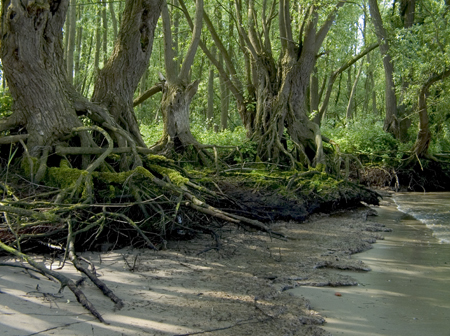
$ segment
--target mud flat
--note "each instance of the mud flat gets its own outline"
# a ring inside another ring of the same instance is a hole
[[[59,284],[39,274],[3,264],[20,262],[10,257],[0,257],[0,335],[92,335],[96,336],[143,335],[291,336],[321,336],[333,334],[356,335],[449,335],[448,321],[450,300],[449,296],[448,273],[449,253],[448,246],[436,245],[431,237],[421,239],[430,233],[415,222],[405,225],[399,213],[383,206],[381,216],[371,217],[367,208],[348,211],[332,215],[315,215],[305,223],[277,222],[272,224],[273,230],[284,233],[289,239],[281,240],[258,231],[249,232],[232,225],[221,228],[219,246],[209,235],[200,235],[189,241],[173,241],[168,243],[168,249],[160,251],[125,249],[100,253],[82,253],[84,258],[93,262],[100,277],[125,303],[124,308],[116,311],[112,302],[101,294],[88,280],[82,281],[82,277],[67,261],[64,269],[59,269],[64,255],[57,252],[39,257],[43,263],[80,283],[81,288],[109,324],[100,323],[78,304],[72,293],[66,289],[59,294]],[[387,236],[385,241],[378,240],[376,248],[366,255],[357,252],[369,250],[382,235]],[[331,288],[310,289],[303,286],[335,286]],[[383,223],[394,228],[394,233],[387,232]],[[369,311],[369,317],[361,316],[363,311]],[[336,291],[343,293],[340,297],[334,295]],[[402,253],[395,258],[395,251]],[[359,282],[364,286],[355,286]]]
[[[329,288],[297,287],[292,292],[306,297],[310,300],[312,308],[318,311],[327,321],[323,328],[334,335],[399,336],[450,335],[450,244],[440,244],[425,225],[411,217],[397,210],[393,202],[385,202],[377,209],[379,216],[368,220],[380,222],[393,229],[392,233],[385,234],[385,240],[378,241],[371,250],[358,254],[356,257],[372,268],[371,272],[364,273],[344,272],[357,280],[359,284],[357,287]],[[335,296],[338,291],[342,296]]]

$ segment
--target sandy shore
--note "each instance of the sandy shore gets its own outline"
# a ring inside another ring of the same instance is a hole
[[[202,236],[190,241],[170,242],[168,250],[156,252],[147,250],[127,249],[105,253],[83,253],[84,257],[94,263],[101,278],[125,303],[125,308],[114,312],[114,305],[86,280],[81,288],[109,324],[99,323],[77,303],[72,293],[67,288],[59,295],[59,284],[34,273],[28,274],[23,269],[4,266],[0,267],[0,334],[9,335],[220,335],[330,335],[323,327],[325,319],[318,311],[313,310],[307,298],[293,294],[290,289],[302,286],[325,286],[356,285],[358,277],[343,270],[366,272],[370,269],[355,253],[370,249],[375,241],[389,234],[377,217],[367,217],[367,209],[360,209],[329,216],[315,216],[304,224],[280,222],[273,225],[274,230],[283,232],[290,238],[286,241],[274,239],[261,232],[245,232],[233,226],[224,227],[221,233],[221,249],[200,253],[214,244],[209,236]],[[340,288],[332,288],[328,299],[345,304],[346,293]],[[58,268],[61,256],[55,255],[41,258],[49,267]],[[67,263],[61,271],[76,281],[82,277]],[[4,257],[0,262],[15,262],[10,258]],[[341,297],[335,296],[335,292],[343,293]]]

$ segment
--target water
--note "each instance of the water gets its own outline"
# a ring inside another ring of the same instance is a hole
[[[436,192],[434,193],[398,193],[394,195],[394,200],[399,210],[412,216],[423,223],[432,230],[434,238],[437,238],[440,243],[450,244],[450,192]]]
[[[450,336],[450,244],[440,243],[428,227],[410,215],[399,211],[388,199],[383,206],[375,208],[378,213],[378,217],[369,217],[368,220],[383,224],[394,230],[384,234],[386,240],[378,240],[373,249],[355,255],[354,258],[361,260],[371,268],[372,272],[334,271],[350,275],[358,281],[359,285],[338,288],[328,287],[298,287],[290,291],[295,295],[302,295],[310,300],[312,308],[326,318],[325,330],[336,336]],[[413,212],[427,219],[432,219],[435,213],[449,211],[450,192],[443,203],[441,199],[444,194],[417,194],[412,198],[407,197],[415,194],[401,195],[397,202],[406,211]],[[445,221],[441,225],[444,229],[438,234],[445,236]],[[342,296],[334,296],[337,290]],[[437,205],[442,211],[435,211]],[[418,208],[425,208],[421,212]]]

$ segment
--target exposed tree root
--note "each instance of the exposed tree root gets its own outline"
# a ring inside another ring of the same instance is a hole
[[[266,164],[259,162],[241,164],[234,175],[229,175],[230,166],[222,171],[217,149],[213,146],[191,146],[192,151],[210,165],[214,163],[216,176],[212,179],[206,178],[201,183],[174,162],[162,156],[148,154],[151,150],[138,147],[133,139],[125,131],[114,125],[103,122],[103,128],[96,126],[85,126],[74,128],[68,138],[73,139],[77,135],[82,147],[44,147],[40,149],[40,157],[36,158],[27,153],[26,144],[21,144],[26,157],[22,162],[22,169],[32,182],[34,192],[26,194],[14,192],[6,182],[0,185],[3,192],[0,209],[3,215],[0,219],[0,248],[24,259],[33,267],[58,280],[73,291],[78,301],[98,319],[104,322],[101,316],[89,302],[73,281],[35,262],[25,252],[31,247],[53,246],[58,245],[77,269],[88,277],[120,309],[124,304],[106,285],[97,278],[95,272],[86,268],[76,255],[77,250],[113,248],[132,244],[157,250],[163,248],[170,235],[178,230],[211,233],[216,243],[212,249],[220,250],[220,236],[211,227],[197,224],[207,218],[216,218],[212,222],[224,223],[228,222],[249,229],[261,230],[276,238],[287,239],[282,233],[274,232],[266,222],[281,218],[304,219],[309,212],[319,208],[316,203],[331,204],[331,208],[345,200],[350,205],[362,200],[372,204],[377,201],[377,196],[348,184],[341,184],[318,169],[306,172],[268,172],[260,167],[277,168],[277,161]],[[227,186],[223,181],[228,175],[232,179],[243,178],[248,185],[240,194],[240,188]],[[55,189],[49,192],[41,192],[39,181]],[[324,197],[322,184],[329,184],[333,187]],[[286,150],[277,137],[272,145],[279,146],[280,151]],[[315,179],[314,183],[308,184],[308,179]],[[365,195],[358,198],[358,192]]]

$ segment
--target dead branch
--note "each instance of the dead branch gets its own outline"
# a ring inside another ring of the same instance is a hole
[[[77,287],[75,282],[65,276],[54,271],[49,269],[43,265],[37,262],[27,255],[7,245],[0,241],[0,247],[7,252],[12,254],[24,260],[29,264],[41,272],[54,278],[60,282],[61,286],[60,292],[67,286],[73,293],[76,297],[78,302],[102,323],[108,324],[99,313],[92,304],[86,297],[82,291]]]
[[[72,228],[71,220],[68,219],[68,252],[69,258],[77,270],[85,274],[102,292],[106,296],[112,300],[115,304],[115,308],[120,310],[124,305],[123,301],[115,295],[113,291],[109,289],[105,283],[99,279],[95,274],[84,267],[79,261],[75,251],[74,242],[74,238]]]

